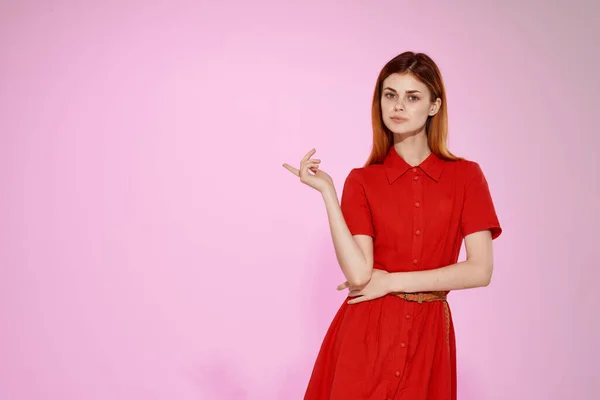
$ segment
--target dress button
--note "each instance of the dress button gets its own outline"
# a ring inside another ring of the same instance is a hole
[[[417,201],[415,204],[415,207],[419,207],[420,205],[419,201],[418,203]]]
[[[405,343],[401,343],[401,347],[404,348],[406,347],[406,344]]]
[[[417,264],[418,262],[417,258],[416,260],[415,258],[413,261],[413,264]]]
[[[414,176],[413,178],[414,180],[418,180],[420,178],[418,176]]]
[[[415,232],[417,236],[421,234],[421,231],[420,230],[416,230],[416,232]]]
[[[396,371],[395,374],[398,378],[400,375],[400,371]]]
[[[411,315],[410,317],[410,314],[408,314],[404,317],[407,319],[410,319]]]
[[[415,172],[418,170],[415,168],[413,168],[412,171]]]

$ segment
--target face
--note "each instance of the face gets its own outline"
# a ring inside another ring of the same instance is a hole
[[[398,134],[415,134],[424,130],[426,123],[428,117],[434,115],[438,112],[441,105],[441,99],[431,99],[430,92],[426,85],[417,79],[411,74],[401,74],[395,73],[384,79],[381,101],[382,118],[385,125],[392,132]]]

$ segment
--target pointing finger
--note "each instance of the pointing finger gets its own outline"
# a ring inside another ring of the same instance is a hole
[[[299,170],[286,163],[284,163],[283,166],[284,167],[291,172],[297,176],[299,176]]]

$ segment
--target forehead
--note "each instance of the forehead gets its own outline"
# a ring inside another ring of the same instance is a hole
[[[383,82],[383,88],[388,87],[392,88],[398,91],[413,90],[419,90],[424,93],[427,89],[426,85],[409,73],[393,73],[386,78]]]

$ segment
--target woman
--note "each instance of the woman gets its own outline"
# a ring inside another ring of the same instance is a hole
[[[314,148],[302,158],[299,169],[283,164],[303,182],[321,193],[326,206],[336,255],[346,280],[337,290],[349,289],[349,296],[336,314],[320,348],[304,400],[400,399],[421,400],[456,400],[456,366],[454,330],[446,296],[451,290],[488,286],[492,273],[492,241],[502,233],[486,180],[478,164],[455,156],[446,148],[447,128],[447,111],[445,90],[439,69],[427,55],[404,52],[385,64],[377,80],[372,106],[373,148],[365,167],[352,169],[345,181],[340,206],[331,176],[319,169],[320,160],[311,158],[315,152]],[[457,262],[463,239],[466,247],[467,261]]]

